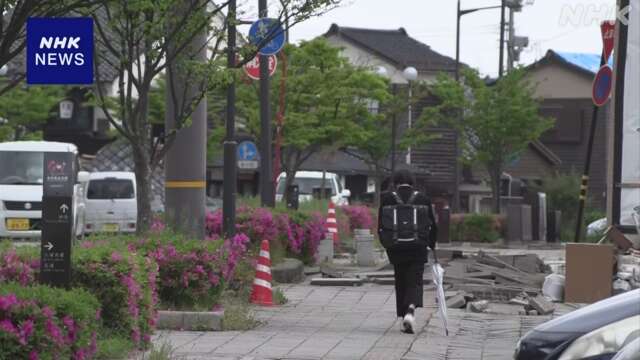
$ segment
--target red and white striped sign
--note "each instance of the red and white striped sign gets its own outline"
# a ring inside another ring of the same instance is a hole
[[[338,230],[336,216],[336,211],[334,203],[331,200],[329,203],[328,214],[326,222],[326,228],[327,232],[333,235],[333,239],[334,243],[338,241]]]

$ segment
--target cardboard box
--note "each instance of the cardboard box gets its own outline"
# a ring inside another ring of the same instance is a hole
[[[565,301],[576,303],[592,303],[612,296],[612,286],[614,270],[614,247],[610,245],[584,244],[572,243],[566,245],[566,270]]]

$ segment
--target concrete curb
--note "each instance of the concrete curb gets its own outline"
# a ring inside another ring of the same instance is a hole
[[[224,315],[224,310],[220,311],[210,312],[172,311],[159,311],[158,315],[157,330],[173,330],[196,331],[222,331],[222,322]]]

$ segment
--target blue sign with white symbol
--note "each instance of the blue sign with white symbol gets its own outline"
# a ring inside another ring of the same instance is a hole
[[[242,141],[237,148],[237,154],[238,168],[243,169],[257,169],[258,167],[259,154],[256,146],[253,142],[249,141]]]
[[[613,74],[612,69],[607,65],[603,65],[600,69],[596,75],[593,85],[592,96],[594,104],[599,107],[603,106],[606,104],[610,97],[612,89]]]
[[[94,80],[93,71],[93,52],[94,48],[93,27],[93,18],[28,18],[27,23],[27,57],[26,61],[27,79],[27,84],[92,84]]]
[[[259,48],[258,52],[262,55],[275,55],[282,49],[285,43],[285,34],[279,20],[270,18],[262,18],[252,24],[249,33],[249,39],[251,43]]]

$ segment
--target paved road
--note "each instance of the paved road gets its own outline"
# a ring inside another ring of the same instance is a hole
[[[295,285],[281,287],[289,300],[287,305],[274,308],[256,308],[256,317],[264,323],[254,330],[242,332],[159,332],[153,340],[158,344],[168,341],[174,348],[175,359],[245,360],[280,359],[294,360],[337,359],[352,360],[361,359],[376,360],[481,359],[511,359],[518,338],[532,327],[548,319],[542,316],[530,317],[508,314],[513,308],[501,314],[476,314],[458,310],[449,310],[449,337],[445,337],[441,320],[437,314],[433,291],[425,292],[426,307],[417,311],[418,334],[410,335],[400,333],[400,325],[395,316],[395,301],[392,287],[366,284],[361,287],[314,287],[307,285]]]

